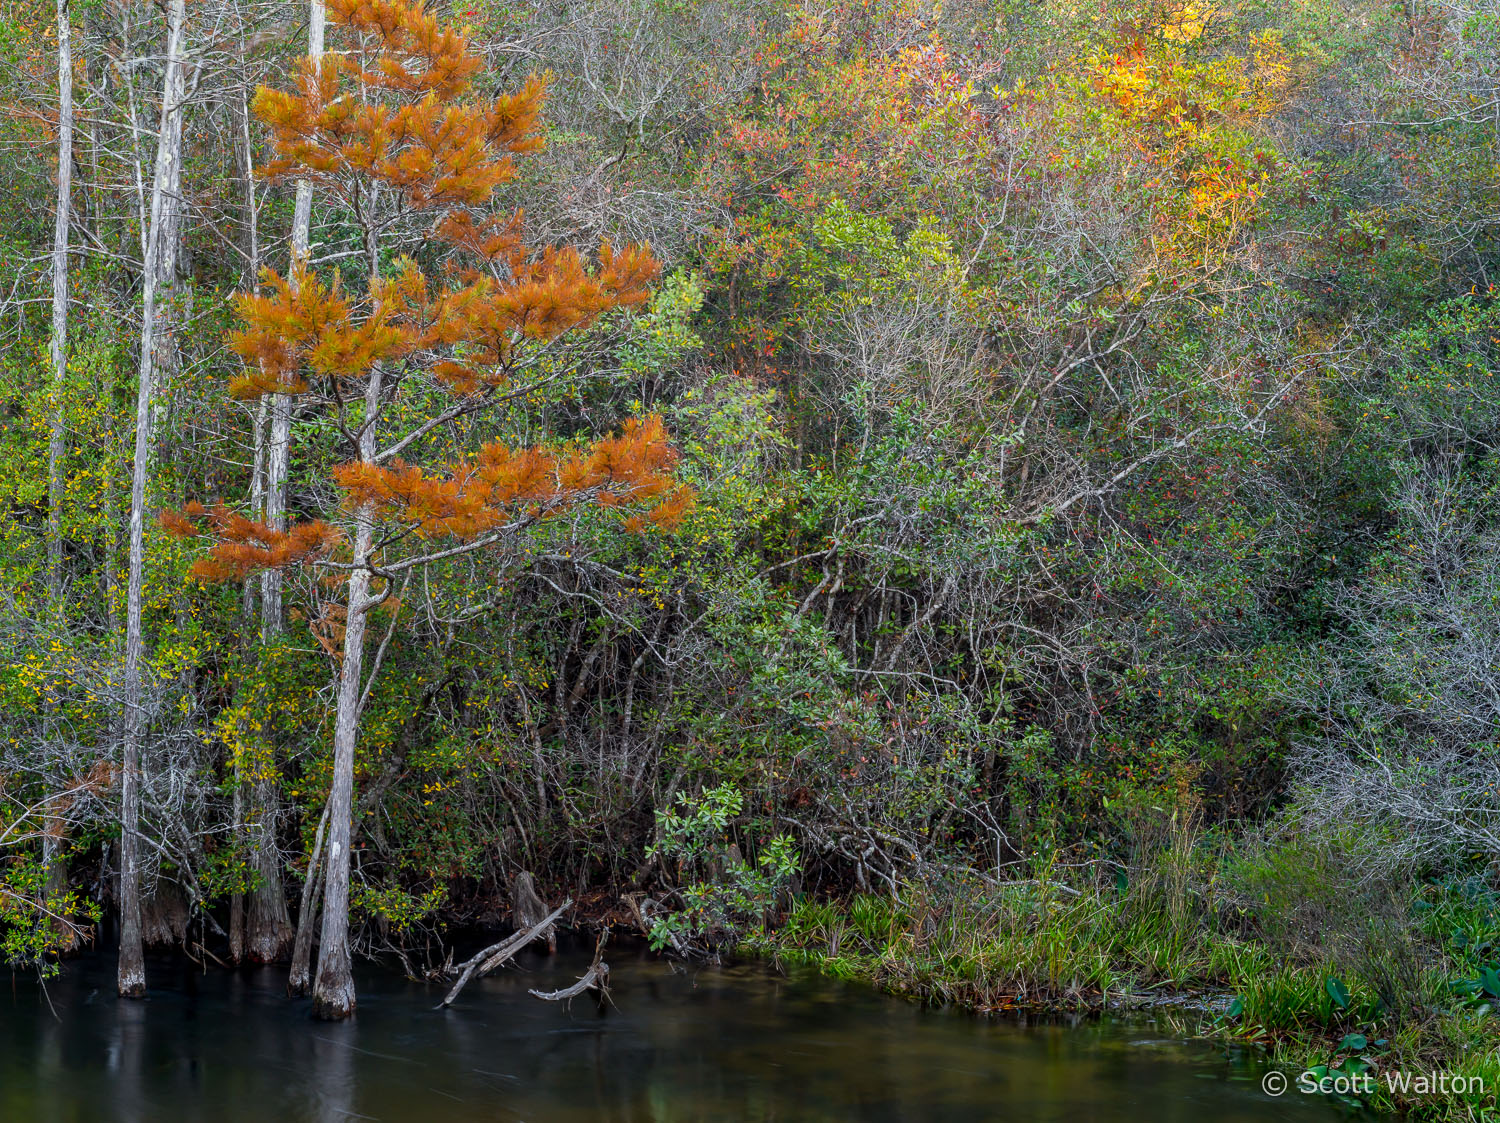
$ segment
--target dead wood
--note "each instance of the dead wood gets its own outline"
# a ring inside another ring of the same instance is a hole
[[[568,1000],[588,990],[597,989],[603,994],[607,993],[609,969],[608,964],[601,963],[591,968],[571,986],[557,991],[545,992],[533,989],[528,992],[536,998],[551,1001]]]
[[[537,998],[550,1001],[569,1000],[589,990],[597,990],[601,1000],[608,998],[608,981],[610,969],[607,963],[602,962],[602,953],[608,939],[609,933],[607,928],[600,933],[591,965],[585,974],[570,986],[556,991],[546,992],[533,989],[527,992]]]
[[[504,940],[484,949],[459,967],[459,978],[443,1000],[436,1009],[448,1007],[473,977],[482,976],[504,964],[520,950],[542,935],[573,902],[571,897],[530,928],[516,933]]]
[[[533,877],[529,872],[522,870],[516,876],[512,885],[512,918],[516,929],[525,929],[536,925],[547,910],[545,903],[536,891]],[[556,954],[556,928],[549,928],[544,932],[549,954]]]

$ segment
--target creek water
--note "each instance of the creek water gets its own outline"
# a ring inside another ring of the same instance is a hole
[[[1162,1020],[1023,1021],[926,1008],[800,970],[785,976],[761,963],[684,969],[633,951],[614,950],[612,1005],[582,997],[567,1005],[536,1000],[526,990],[564,987],[587,966],[585,954],[524,955],[516,967],[470,985],[450,1010],[434,1011],[441,991],[374,970],[360,974],[357,1019],[337,1026],[309,1020],[307,1003],[286,1001],[281,970],[203,971],[181,960],[152,960],[149,1000],[123,1003],[113,995],[113,959],[100,954],[75,960],[43,989],[22,974],[0,991],[0,1119],[7,1123],[284,1123],[378,1120],[390,1123],[777,1121],[1171,1121],[1223,1123],[1349,1119],[1331,1103],[1291,1091],[1277,1100],[1260,1091],[1258,1062],[1174,1035]]]

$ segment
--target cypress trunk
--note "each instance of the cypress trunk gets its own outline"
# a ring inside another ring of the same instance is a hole
[[[142,937],[139,830],[141,752],[146,722],[146,703],[142,684],[143,638],[144,528],[150,449],[155,365],[161,345],[158,335],[158,290],[169,285],[176,258],[167,230],[177,228],[168,215],[180,189],[182,124],[186,83],[183,59],[184,0],[171,0],[168,10],[168,36],[161,119],[151,197],[143,287],[143,307],[130,513],[122,738],[120,867],[119,872],[120,938],[117,985],[123,997],[144,997],[145,983]]]

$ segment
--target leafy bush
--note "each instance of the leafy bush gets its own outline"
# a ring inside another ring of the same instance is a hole
[[[701,877],[675,890],[681,908],[653,918],[649,939],[652,948],[659,951],[669,947],[682,951],[694,942],[714,949],[735,943],[750,931],[763,931],[769,911],[802,867],[791,836],[780,833],[766,840],[754,865],[744,860],[729,836],[731,824],[741,815],[744,800],[735,786],[725,783],[694,798],[682,793],[675,808],[656,812],[660,841],[651,847],[647,855],[675,862],[679,876],[697,874]]]

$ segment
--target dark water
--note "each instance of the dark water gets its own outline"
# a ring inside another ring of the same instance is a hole
[[[308,1020],[306,1004],[285,1001],[280,971],[198,973],[183,963],[150,963],[154,988],[147,1003],[120,1002],[113,995],[112,962],[103,956],[77,961],[42,994],[35,980],[17,976],[8,995],[0,988],[0,1120],[30,1123],[212,1123],[379,1120],[395,1123],[503,1123],[507,1121],[718,1121],[855,1120],[1184,1121],[1222,1123],[1346,1119],[1330,1104],[1291,1092],[1277,1101],[1260,1091],[1258,1067],[1147,1024],[1030,1025],[929,1010],[810,974],[781,976],[759,964],[683,970],[649,958],[615,952],[613,1006],[601,1010],[587,997],[567,1006],[535,1000],[525,989],[562,987],[585,966],[581,955],[527,959],[515,969],[471,985],[452,1010],[434,1012],[438,991],[378,972],[360,977],[360,1009],[353,1024],[327,1025]]]

